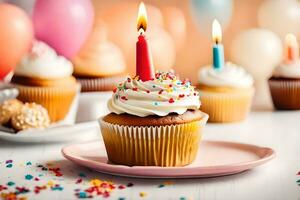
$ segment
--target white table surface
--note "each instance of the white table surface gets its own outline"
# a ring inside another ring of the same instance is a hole
[[[300,176],[296,174],[300,171],[300,111],[284,112],[275,112],[267,111],[265,112],[252,112],[247,120],[241,123],[229,124],[208,124],[205,129],[204,139],[209,139],[242,142],[271,147],[276,151],[277,157],[270,162],[253,170],[240,174],[222,177],[203,179],[165,180],[159,179],[153,180],[125,178],[107,175],[90,171],[82,167],[77,166],[69,161],[65,160],[60,153],[61,147],[67,144],[44,144],[34,145],[30,144],[24,145],[0,141],[0,184],[4,185],[9,181],[15,182],[17,187],[22,185],[31,189],[36,185],[41,185],[52,180],[64,187],[62,191],[56,191],[46,190],[37,195],[32,192],[22,195],[31,199],[76,199],[74,189],[78,188],[82,188],[92,179],[111,180],[117,185],[122,184],[126,185],[130,182],[134,184],[132,187],[126,187],[124,190],[116,189],[111,192],[110,199],[192,199],[210,200],[208,199],[253,200],[263,199],[266,200],[300,200],[300,186],[296,183]],[[50,162],[60,167],[63,174],[63,177],[56,177],[52,174],[46,171],[42,171],[36,166],[36,162],[44,164]],[[35,178],[38,174],[42,174],[39,181],[27,180],[23,177],[27,174],[32,174]],[[83,178],[83,184],[75,184],[81,172],[85,173],[87,176]],[[5,160],[13,160],[13,168],[6,168]],[[29,160],[33,164],[30,166],[25,165]],[[145,194],[144,198],[140,196],[141,192]],[[13,189],[14,185],[8,188]],[[159,187],[163,183],[164,187]],[[164,184],[169,181],[168,185]]]

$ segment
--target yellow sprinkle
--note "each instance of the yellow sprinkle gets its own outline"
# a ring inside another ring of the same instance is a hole
[[[49,181],[48,181],[47,185],[51,187],[52,186],[54,186],[54,182],[51,180]]]
[[[142,192],[139,193],[140,197],[145,197],[147,194],[148,193]]]
[[[100,186],[102,182],[102,181],[98,179],[94,179],[90,181],[90,184],[93,186]]]

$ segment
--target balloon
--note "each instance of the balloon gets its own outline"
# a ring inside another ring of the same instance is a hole
[[[17,7],[13,5],[9,4],[0,4],[0,64],[0,79],[3,79],[7,74],[13,70],[17,63],[30,47],[31,43],[33,39],[33,28],[30,20],[24,11]]]
[[[268,0],[264,2],[263,2],[258,11],[258,23],[260,27],[272,30],[274,32],[280,36],[282,38],[288,33],[293,33],[299,36],[300,32],[300,4],[298,1],[294,0]]]
[[[282,58],[283,50],[282,43],[279,37],[274,33],[268,30],[264,29],[252,29],[246,30],[237,35],[234,39],[231,46],[231,59],[235,62],[246,68],[254,77],[255,81],[256,92],[255,97],[253,102],[254,108],[264,109],[271,108],[271,100],[268,87],[266,80],[270,77],[275,66],[276,66],[281,62]]]
[[[58,53],[68,58],[70,58],[76,54],[80,49],[83,44],[87,38],[92,28],[94,16],[94,12],[92,4],[90,0],[37,0],[34,9],[32,17],[35,31],[35,35],[37,39],[45,42],[55,49]]]
[[[136,28],[138,9],[138,4],[132,3],[120,3],[120,4],[112,6],[107,9],[102,11],[95,20],[104,20],[107,24],[109,32],[108,33],[109,40],[110,40],[119,46],[123,51],[130,74],[134,76],[135,75],[136,55],[136,51],[135,51],[138,34]],[[176,51],[174,41],[170,34],[165,30],[163,28],[163,17],[161,11],[157,8],[148,4],[146,6],[148,17],[148,28],[145,34],[149,40],[152,52],[154,65],[156,69],[169,69],[174,67]]]
[[[16,5],[21,8],[25,11],[27,12],[25,13],[31,14],[36,0],[5,0],[5,2],[10,3]]]
[[[255,79],[267,79],[271,75],[273,68],[281,62],[283,52],[282,43],[279,37],[274,33],[268,30],[264,29],[260,29],[256,28],[243,31],[234,38],[231,47],[231,57],[233,61],[243,66],[253,75]]]
[[[193,18],[197,24],[200,31],[207,36],[211,36],[211,28],[213,20],[216,19],[219,21],[223,28],[224,30],[229,23],[231,18],[233,8],[233,4],[232,0],[191,0],[191,10]]]
[[[164,26],[166,29],[170,34],[174,40],[175,41],[176,49],[180,49],[184,44],[186,39],[186,20],[183,12],[179,9],[175,7],[170,6],[162,8],[162,11],[164,19]]]

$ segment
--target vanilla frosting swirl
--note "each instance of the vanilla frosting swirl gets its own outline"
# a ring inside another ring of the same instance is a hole
[[[34,41],[32,48],[21,60],[18,64],[14,72],[16,75],[35,78],[48,79],[54,79],[67,77],[72,75],[73,71],[73,67],[72,63],[65,58],[61,56],[57,55],[54,49],[53,49],[43,42],[39,41]]]
[[[185,112],[189,109],[197,110],[200,106],[199,94],[194,89],[194,88],[189,81],[182,81],[178,80],[174,74],[170,73],[162,73],[158,72],[153,80],[143,82],[143,81],[136,79],[128,78],[124,83],[120,83],[114,91],[114,93],[108,103],[108,107],[110,111],[114,113],[119,114],[125,113],[142,117],[152,115],[165,116],[171,113],[183,114]]]
[[[273,73],[274,78],[275,77],[290,78],[300,78],[300,60],[297,60],[297,61],[290,63],[283,63],[277,67],[275,69]]]
[[[204,85],[216,87],[225,87],[244,88],[251,87],[253,84],[253,77],[248,73],[247,73],[245,69],[234,64],[228,62],[219,70],[214,69],[212,66],[208,66],[204,67],[199,70],[198,79],[199,77],[199,83]]]

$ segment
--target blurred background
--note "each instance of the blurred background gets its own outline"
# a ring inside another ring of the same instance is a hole
[[[271,104],[265,82],[271,74],[274,67],[282,61],[284,35],[288,33],[293,33],[298,37],[300,33],[300,2],[296,0],[163,0],[144,0],[147,8],[149,28],[146,33],[150,41],[155,67],[159,69],[174,69],[182,77],[188,77],[195,85],[197,81],[197,72],[200,67],[211,63],[212,57],[211,48],[212,44],[211,37],[211,22],[215,17],[220,21],[223,31],[223,41],[226,61],[234,62],[246,68],[254,77],[256,81],[257,95],[261,104]],[[121,51],[129,73],[134,76],[135,66],[135,43],[137,39],[136,22],[139,0],[92,0],[95,14],[93,29],[78,55],[82,54],[102,42],[107,42],[113,45],[112,52]],[[18,5],[30,15],[33,9],[34,0],[1,0]]]

